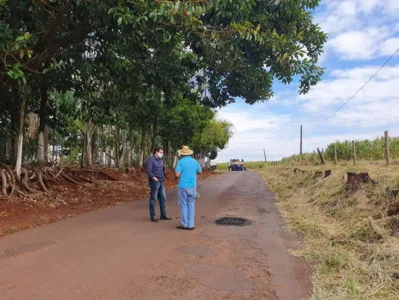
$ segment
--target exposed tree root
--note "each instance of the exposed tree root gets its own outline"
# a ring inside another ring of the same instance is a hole
[[[8,183],[6,174],[6,170],[2,169],[1,171],[0,169],[0,177],[2,184],[2,192],[4,196],[7,196],[7,189],[9,184]]]
[[[24,166],[21,170],[21,178],[18,182],[15,172],[7,165],[0,163],[0,188],[2,195],[9,198],[14,194],[21,198],[35,199],[39,200],[48,196],[53,187],[60,185],[79,185],[87,183],[92,184],[95,180],[94,176],[90,176],[87,172],[87,170],[74,170],[66,169],[55,166],[50,167],[46,166],[42,168],[28,166]]]

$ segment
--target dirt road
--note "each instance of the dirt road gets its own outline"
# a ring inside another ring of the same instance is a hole
[[[296,300],[308,298],[310,290],[308,267],[301,261],[289,255],[290,237],[283,228],[279,214],[273,204],[274,200],[273,194],[266,188],[257,174],[249,172],[231,172],[200,182],[201,197],[197,200],[196,231],[180,231],[174,228],[180,223],[178,219],[156,223],[148,222],[148,201],[138,201],[132,204],[123,204],[67,220],[8,236],[0,239],[0,299],[24,300],[28,299],[53,300],[74,300],[93,299],[97,300],[146,299],[212,300],[217,299],[277,299]],[[246,227],[218,226],[213,223],[215,219],[228,216],[243,217],[253,222]],[[170,189],[168,193],[168,211],[170,216],[178,217],[176,191]]]

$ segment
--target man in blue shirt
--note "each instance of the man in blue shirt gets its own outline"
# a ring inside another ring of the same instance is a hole
[[[164,185],[164,168],[162,159],[163,155],[163,148],[157,148],[154,150],[154,154],[148,161],[147,169],[147,173],[149,180],[149,184],[151,191],[149,202],[150,217],[152,222],[158,222],[155,211],[155,203],[157,198],[159,199],[160,211],[160,220],[173,220],[167,216],[166,209],[166,195]]]
[[[176,177],[179,178],[178,191],[178,198],[180,211],[181,225],[176,228],[180,229],[189,230],[194,230],[195,228],[194,220],[195,216],[195,202],[197,191],[197,174],[201,174],[201,168],[198,162],[190,156],[194,153],[188,146],[184,146],[178,152],[182,157],[177,164],[175,172]]]

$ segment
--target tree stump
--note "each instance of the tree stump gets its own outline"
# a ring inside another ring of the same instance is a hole
[[[395,203],[390,204],[387,213],[388,216],[395,216],[399,214],[399,202],[395,202]]]
[[[332,170],[326,170],[325,173],[324,179],[325,178],[329,177],[332,173]]]
[[[393,191],[392,189],[392,193],[394,197],[394,198],[398,198],[397,197],[399,193],[399,189],[394,189]]]
[[[347,180],[346,184],[347,188],[352,189],[350,190],[355,190],[358,188],[360,184],[365,183],[369,183],[376,184],[377,182],[371,179],[368,173],[361,173],[357,174],[357,173],[348,172],[347,175]]]
[[[357,175],[356,173],[348,172],[347,175],[347,185],[354,185],[358,183],[357,179]]]

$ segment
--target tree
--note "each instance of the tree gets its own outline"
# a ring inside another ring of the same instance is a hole
[[[224,149],[232,135],[231,126],[233,125],[226,121],[220,121],[213,118],[205,125],[203,130],[197,132],[194,138],[194,144],[193,149],[196,151],[198,159],[199,159],[203,167],[205,163],[205,157],[211,159],[211,157],[216,158],[215,153],[219,150]]]
[[[231,134],[229,124],[216,120],[213,108],[224,106],[240,96],[249,104],[268,99],[273,95],[273,80],[290,83],[296,75],[301,80],[299,93],[307,93],[310,87],[318,82],[323,72],[316,64],[327,36],[312,21],[312,10],[318,4],[317,0],[280,1],[228,0],[168,1],[131,0],[114,1],[15,0],[6,2],[0,1],[0,81],[0,129],[4,134],[0,139],[1,160],[14,164],[16,173],[20,179],[23,163],[35,162],[31,155],[23,153],[25,125],[25,115],[39,114],[38,138],[29,140],[29,145],[36,148],[36,160],[42,168],[46,162],[47,139],[50,135],[53,148],[61,143],[75,164],[80,154],[82,165],[91,167],[96,163],[95,156],[107,155],[109,163],[115,159],[117,167],[123,164],[128,151],[142,167],[146,156],[156,144],[174,151],[186,143],[196,150],[202,160],[216,156],[218,149],[225,147]],[[115,147],[115,158],[111,153],[111,147]]]

